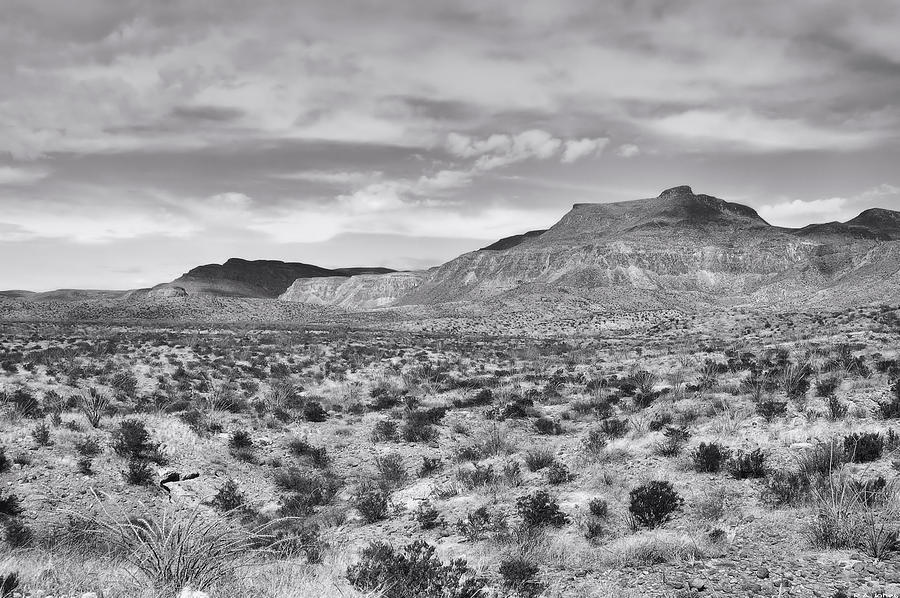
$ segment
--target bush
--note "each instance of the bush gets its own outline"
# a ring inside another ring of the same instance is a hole
[[[844,441],[844,452],[850,461],[856,463],[865,463],[877,460],[881,458],[883,452],[884,442],[883,438],[877,433],[872,432],[868,433],[856,433],[845,436]]]
[[[801,504],[810,493],[810,479],[801,472],[777,470],[770,473],[762,494],[762,500],[769,505],[777,507],[784,506],[796,506]]]
[[[10,598],[19,586],[19,582],[18,573],[12,572],[5,575],[0,575],[0,598]]]
[[[817,396],[822,398],[833,397],[840,384],[840,380],[835,377],[821,379],[816,381],[815,386],[815,392]]]
[[[352,498],[352,504],[360,513],[360,514],[367,523],[373,523],[387,518],[389,503],[389,493],[380,485],[371,481],[365,481],[358,486]]]
[[[82,394],[80,404],[80,409],[92,427],[98,428],[109,404],[109,399],[106,394],[93,387],[91,387]]]
[[[315,401],[311,401],[304,404],[303,413],[304,419],[310,422],[325,422],[328,416],[327,413],[320,403]]]
[[[464,537],[467,541],[473,542],[481,538],[484,533],[490,528],[491,521],[491,517],[487,507],[482,506],[468,512],[464,518],[457,521],[455,525],[459,534]]]
[[[112,447],[115,453],[131,460],[144,460],[163,465],[167,462],[159,449],[159,444],[151,441],[150,435],[142,421],[135,419],[129,419],[121,422],[118,428],[114,430],[111,436]]]
[[[582,441],[582,450],[588,455],[595,458],[602,456],[606,448],[608,440],[606,435],[601,428],[592,428]]]
[[[372,439],[375,442],[390,441],[396,441],[398,438],[398,427],[397,422],[389,419],[382,419],[375,423],[372,433]]]
[[[588,508],[591,515],[599,519],[606,519],[609,514],[609,507],[607,501],[601,498],[594,498],[589,501]]]
[[[7,544],[13,548],[23,548],[29,546],[32,542],[33,538],[33,534],[30,528],[19,519],[8,519],[3,521],[4,533],[4,538]]]
[[[249,432],[245,430],[237,430],[229,437],[229,447],[234,450],[251,449],[254,445],[252,438]]]
[[[810,450],[804,452],[798,459],[800,473],[810,481],[829,477],[832,471],[841,467],[845,461],[843,445],[835,441],[820,442]]]
[[[706,473],[715,473],[720,471],[722,465],[728,458],[730,451],[717,443],[713,442],[708,444],[702,443],[698,446],[692,454],[693,463],[696,471]]]
[[[422,501],[416,511],[414,517],[423,530],[429,530],[437,527],[442,523],[440,513],[429,501]]]
[[[541,470],[555,463],[555,457],[552,451],[542,448],[531,450],[525,453],[524,460],[527,468],[532,472]]]
[[[384,598],[478,598],[486,584],[484,580],[479,579],[463,559],[455,559],[444,565],[435,555],[435,548],[422,540],[418,540],[398,550],[386,543],[374,542],[362,550],[360,562],[348,568],[347,577],[351,584],[358,589],[367,592],[380,592]]]
[[[314,507],[330,503],[341,486],[340,481],[335,477],[302,470],[295,467],[292,467],[276,472],[273,480],[276,487],[283,492],[289,493],[288,497],[283,499],[281,509],[283,515],[302,516],[311,514]]]
[[[690,438],[690,434],[685,427],[680,427],[667,425],[663,433],[664,439],[654,444],[654,451],[661,456],[672,457],[676,456],[681,453],[683,444]]]
[[[558,462],[553,462],[547,469],[546,475],[547,477],[547,482],[552,485],[559,485],[572,480],[575,476],[562,464]]]
[[[302,458],[309,458],[316,467],[323,468],[329,464],[330,458],[325,447],[317,447],[313,446],[303,439],[299,438],[294,438],[288,442],[288,449],[296,456]]]
[[[729,471],[734,478],[739,479],[743,479],[760,478],[766,476],[766,470],[765,466],[766,458],[765,454],[760,449],[756,449],[747,453],[739,452],[729,463]]]
[[[75,441],[74,446],[79,455],[83,457],[92,458],[102,453],[102,447],[99,441],[96,437],[87,436],[87,437],[80,438]]]
[[[527,527],[538,527],[547,526],[560,527],[568,523],[569,518],[560,508],[557,500],[544,490],[539,490],[527,496],[519,498],[516,503],[517,511],[523,520],[523,524]]]
[[[513,557],[501,561],[499,568],[499,572],[503,580],[504,585],[521,595],[530,596],[537,595],[541,589],[535,578],[539,570],[538,567],[523,557]]]
[[[600,424],[600,429],[608,438],[621,438],[628,432],[628,423],[626,420],[614,418],[605,418]]]
[[[51,431],[47,423],[42,421],[32,429],[31,433],[32,437],[39,446],[48,446],[52,444],[51,437]]]
[[[441,459],[438,457],[434,457],[434,458],[423,456],[423,461],[417,473],[419,477],[427,477],[442,468],[443,464]]]
[[[546,435],[561,435],[564,431],[562,425],[558,422],[547,417],[541,417],[534,421],[535,427],[539,434]]]
[[[245,502],[245,498],[238,485],[233,479],[228,479],[217,491],[214,497],[210,500],[210,504],[217,510],[224,513],[233,511],[242,507]]]
[[[0,493],[0,519],[7,518],[13,518],[19,516],[23,511],[20,505],[18,496],[14,494],[10,494],[5,497]]]
[[[3,473],[11,469],[12,463],[6,455],[4,446],[0,445],[0,473]]]
[[[154,474],[150,467],[148,461],[141,459],[129,458],[127,469],[122,473],[128,484],[143,486],[149,485],[153,482]]]
[[[379,475],[381,484],[387,489],[395,489],[401,487],[407,482],[409,475],[403,463],[402,455],[396,453],[390,453],[376,459],[376,465]]]
[[[785,402],[772,400],[757,402],[756,410],[757,414],[764,418],[768,422],[772,422],[774,419],[783,415],[787,412],[787,403]]]
[[[836,420],[843,419],[848,413],[849,406],[833,395],[828,395],[826,401],[826,406],[829,412],[829,418],[832,420]]]
[[[633,489],[630,493],[630,500],[629,511],[634,521],[634,527],[640,526],[650,528],[658,527],[672,518],[675,512],[679,511],[685,503],[669,481],[652,481],[646,484]]]

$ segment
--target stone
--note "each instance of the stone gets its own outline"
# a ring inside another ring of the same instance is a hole
[[[689,583],[689,587],[694,590],[701,591],[706,588],[706,581],[700,578],[694,577]]]
[[[764,566],[761,566],[756,572],[756,576],[760,579],[766,579],[769,577],[770,573],[768,569]]]

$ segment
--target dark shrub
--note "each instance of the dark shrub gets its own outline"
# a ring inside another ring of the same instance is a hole
[[[231,436],[229,440],[229,448],[239,450],[252,448],[254,445],[252,438],[248,431],[244,430],[236,430]]]
[[[549,417],[541,417],[534,421],[535,427],[539,434],[546,435],[560,435],[564,432],[562,425]]]
[[[765,503],[775,507],[786,506],[796,506],[802,503],[810,491],[810,478],[800,472],[776,470],[769,475],[761,497]]]
[[[892,397],[889,401],[879,403],[879,409],[882,416],[886,419],[900,419],[900,377],[891,384]]]
[[[707,444],[702,442],[691,455],[696,472],[713,473],[720,471],[722,465],[727,459],[730,453],[728,449],[723,447],[717,443],[713,442]]]
[[[347,577],[352,585],[365,592],[379,592],[386,598],[479,598],[486,583],[477,578],[464,559],[456,559],[445,565],[435,555],[435,548],[422,540],[418,540],[397,551],[387,543],[373,542],[362,551],[360,562],[348,568]]]
[[[840,380],[832,377],[833,378],[826,378],[815,381],[815,392],[818,397],[824,398],[834,396],[834,394],[840,384]]]
[[[877,433],[872,432],[868,433],[856,433],[845,436],[844,441],[844,452],[850,461],[856,463],[865,463],[877,460],[881,458],[883,452],[884,442],[882,437]]]
[[[151,441],[150,435],[142,421],[135,419],[129,419],[121,422],[119,426],[111,435],[112,448],[119,456],[134,460],[147,460],[162,465],[167,461],[160,451],[159,444]]]
[[[559,485],[567,482],[571,480],[575,477],[564,465],[558,462],[553,462],[547,469],[546,474],[548,483],[552,485]]]
[[[14,494],[10,494],[5,497],[0,493],[0,519],[7,518],[13,518],[19,516],[23,511],[19,503],[19,498]]]
[[[829,418],[832,420],[838,420],[844,418],[848,412],[848,405],[833,395],[828,395],[825,402],[829,412]]]
[[[873,507],[883,501],[886,497],[885,490],[887,486],[887,480],[882,476],[875,477],[864,480],[850,480],[850,488],[861,503],[869,507]]]
[[[87,436],[82,438],[77,439],[74,444],[75,448],[79,455],[90,458],[94,457],[102,453],[102,447],[97,437]]]
[[[629,511],[633,518],[635,527],[640,526],[650,528],[655,528],[671,519],[675,512],[683,507],[684,501],[669,481],[652,481],[646,484],[633,489],[630,493],[630,500]]]
[[[310,422],[324,422],[328,418],[327,413],[319,402],[311,401],[304,404],[303,413],[304,419]]]
[[[766,458],[765,454],[759,448],[749,452],[738,452],[736,456],[729,461],[729,471],[734,478],[741,479],[760,478],[766,476],[766,470],[765,466]]]
[[[372,440],[376,442],[387,441],[396,441],[398,438],[398,426],[396,421],[388,419],[382,419],[375,423],[372,433]]]
[[[438,434],[435,426],[444,416],[445,410],[441,408],[435,408],[426,410],[414,410],[406,413],[404,423],[401,429],[401,434],[404,440],[408,442],[427,442],[435,439]]]
[[[283,498],[281,510],[283,515],[299,516],[312,514],[314,507],[329,504],[340,488],[341,484],[337,478],[332,475],[324,475],[310,471],[304,471],[295,467],[291,467],[275,473],[274,480],[275,486],[283,492],[290,493],[287,497]]]
[[[422,464],[417,472],[419,477],[427,477],[440,469],[443,465],[442,460],[438,457],[431,458],[423,456]]]
[[[3,473],[7,471],[11,468],[12,464],[8,457],[6,455],[4,446],[0,446],[0,473]]]
[[[468,511],[463,519],[458,520],[455,525],[458,533],[468,541],[473,542],[481,538],[486,531],[490,528],[491,520],[491,516],[486,506],[482,506],[470,511]]]
[[[244,505],[245,499],[237,484],[233,479],[229,479],[218,489],[214,497],[210,500],[210,504],[217,510],[221,512],[229,512],[240,508]]]
[[[595,517],[601,519],[607,518],[609,514],[609,507],[607,501],[601,498],[596,498],[589,501],[588,506],[590,514]]]
[[[296,456],[300,458],[308,458],[317,467],[323,468],[329,464],[330,458],[325,447],[316,447],[310,444],[306,440],[299,438],[295,438],[289,441],[288,446],[289,450]]]
[[[663,432],[663,440],[655,444],[654,449],[660,455],[668,457],[674,457],[681,453],[683,444],[690,438],[690,434],[685,427],[672,426],[668,425]]]
[[[3,522],[5,541],[13,548],[23,548],[29,546],[33,539],[33,534],[30,528],[23,522],[19,519],[8,519]]]
[[[533,596],[538,594],[541,590],[540,585],[535,578],[538,572],[538,567],[522,557],[513,557],[501,561],[499,568],[499,572],[503,580],[504,585],[520,595],[527,596]]]
[[[531,450],[525,453],[524,458],[526,466],[530,471],[538,471],[555,463],[555,457],[552,451],[541,448]]]
[[[149,485],[153,482],[154,474],[150,466],[148,461],[141,459],[129,458],[127,468],[123,473],[124,478],[129,484],[143,486]]]
[[[44,413],[37,398],[28,390],[24,388],[19,388],[11,393],[9,400],[16,413],[22,417],[34,419],[39,419],[44,417]]]
[[[397,453],[390,453],[376,459],[376,465],[379,475],[381,484],[388,489],[395,489],[404,485],[407,481],[409,476],[405,466],[401,455]]]
[[[756,407],[756,412],[768,422],[772,421],[776,418],[785,414],[787,410],[787,403],[785,402],[772,400],[766,400],[758,403]]]
[[[13,572],[6,575],[0,575],[0,598],[10,598],[19,586],[19,579],[17,573]]]
[[[352,498],[352,504],[360,513],[360,514],[367,523],[373,523],[384,519],[388,516],[389,498],[389,494],[381,485],[370,481],[365,481],[358,486]]]
[[[441,518],[440,513],[429,501],[422,501],[414,514],[415,519],[424,530],[428,530],[437,527],[441,524]]]
[[[800,455],[798,460],[800,473],[811,481],[821,478],[827,478],[833,470],[840,468],[845,461],[843,445],[835,441],[829,442],[819,442],[816,446]]]
[[[600,424],[600,429],[604,434],[610,438],[621,438],[628,432],[628,423],[626,420],[614,418],[606,418]]]
[[[519,498],[516,503],[517,510],[523,520],[523,524],[527,527],[534,527],[549,526],[560,527],[568,523],[569,519],[567,515],[561,511],[557,500],[544,490],[539,490],[527,496]]]
[[[42,421],[32,429],[31,433],[32,437],[39,446],[48,446],[52,444],[51,437],[51,431],[47,423]]]

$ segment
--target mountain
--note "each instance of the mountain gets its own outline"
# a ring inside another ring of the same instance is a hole
[[[173,281],[153,287],[148,293],[153,297],[172,297],[200,295],[269,298],[275,298],[285,292],[290,285],[299,279],[323,277],[350,277],[362,274],[386,274],[394,271],[387,268],[347,268],[329,269],[309,264],[268,260],[258,260],[250,261],[232,257],[223,264],[209,264],[194,268]]]
[[[868,210],[846,223],[830,223],[795,229],[772,226],[748,206],[693,192],[687,185],[664,190],[658,197],[617,203],[577,204],[550,229],[507,238],[480,250],[466,253],[424,274],[420,283],[398,298],[395,290],[382,301],[368,295],[366,304],[405,306],[466,306],[492,313],[499,309],[526,310],[549,308],[615,311],[742,304],[824,306],[896,301],[900,293],[900,213],[882,209]],[[338,304],[345,307],[363,309],[344,296]],[[282,298],[303,300],[301,294]]]
[[[331,305],[353,310],[373,309],[392,305],[421,283],[425,276],[425,272],[393,272],[385,274],[359,275],[348,277],[325,277],[298,279],[280,296],[281,300],[319,305]]]

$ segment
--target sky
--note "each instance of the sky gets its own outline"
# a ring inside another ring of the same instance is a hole
[[[622,201],[650,197],[676,185],[752,206],[771,223],[788,227],[851,218],[867,207],[900,208],[900,3],[893,0],[756,0],[553,0],[391,0],[78,0],[0,0],[0,289],[137,288],[171,280],[196,265],[222,262],[231,257],[298,261],[325,266],[430,267],[511,234],[552,226],[574,203]]]

